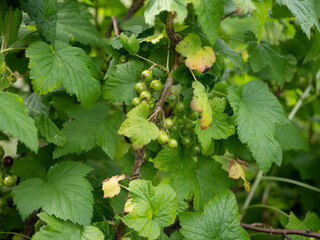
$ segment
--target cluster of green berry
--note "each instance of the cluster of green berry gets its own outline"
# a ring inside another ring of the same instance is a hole
[[[159,92],[162,88],[162,84],[160,80],[152,80],[152,72],[149,70],[144,70],[141,75],[143,82],[138,82],[135,86],[134,88],[135,90],[139,95],[139,97],[136,97],[132,99],[132,104],[134,107],[139,105],[142,101],[147,101],[147,102],[151,101],[151,97],[152,99],[151,92],[147,91],[147,87],[146,82],[150,82],[149,88],[153,91],[155,92]]]
[[[182,146],[186,148],[192,146],[192,151],[196,154],[201,154],[201,148],[199,143],[197,143],[196,138],[194,132],[194,125],[199,117],[199,112],[192,110],[190,110],[188,115],[186,114],[186,110],[185,106],[183,102],[177,102],[173,110],[174,116],[165,119],[165,126],[169,132],[175,132],[179,134],[180,142]],[[175,148],[178,146],[178,142],[175,138],[170,138],[166,131],[161,131],[161,132],[158,138],[158,142],[162,145],[167,144],[169,148]]]
[[[17,176],[15,175],[11,175],[5,174],[4,179],[3,178],[3,171],[0,171],[0,186],[3,185],[7,187],[11,187],[14,186],[17,182]],[[10,156],[5,156],[4,158],[5,153],[3,148],[0,145],[0,159],[2,159],[1,164],[2,164],[2,168],[5,167],[10,167],[13,165],[14,161],[12,157]]]

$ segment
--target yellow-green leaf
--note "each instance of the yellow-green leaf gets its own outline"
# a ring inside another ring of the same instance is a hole
[[[190,104],[190,106],[193,110],[202,112],[201,113],[201,117],[200,121],[202,130],[208,128],[212,122],[212,110],[208,99],[208,95],[203,85],[198,81],[193,83],[192,85],[194,89],[194,94],[193,99]]]
[[[193,33],[191,33],[183,39],[176,47],[176,50],[180,53],[185,57],[186,57],[186,61],[185,63],[188,68],[202,72],[208,67],[208,68],[212,66],[216,59],[216,57],[214,51],[209,46],[201,47],[201,42],[200,38],[197,34]]]

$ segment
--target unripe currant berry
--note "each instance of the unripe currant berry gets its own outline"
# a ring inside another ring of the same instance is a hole
[[[151,81],[152,77],[152,72],[149,70],[144,70],[141,75],[141,78],[146,81],[148,82]]]

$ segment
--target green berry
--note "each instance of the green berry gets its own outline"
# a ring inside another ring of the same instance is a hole
[[[0,159],[2,159],[5,154],[5,153],[4,149],[0,146]]]
[[[149,101],[151,99],[151,95],[148,91],[145,91],[141,92],[139,96],[141,100]]]
[[[187,130],[192,130],[193,128],[193,123],[191,121],[187,120],[184,126],[184,128],[189,129]]]
[[[178,142],[174,139],[169,139],[168,143],[168,147],[172,149],[173,149],[177,148],[178,144]]]
[[[184,125],[186,121],[186,119],[182,117],[178,118],[176,118],[175,122],[179,125]]]
[[[188,117],[190,120],[194,121],[198,120],[199,116],[200,116],[199,112],[195,111],[196,110],[191,110]]]
[[[178,113],[184,113],[185,109],[185,106],[183,102],[178,102],[180,103],[177,103],[175,107],[175,111]]]
[[[11,187],[16,183],[16,179],[12,176],[7,176],[4,180],[4,182],[3,182],[5,186],[10,187]]]
[[[144,83],[140,82],[138,82],[135,86],[134,88],[137,93],[139,94],[144,91],[146,91],[146,85]]]
[[[174,124],[174,122],[171,118],[167,118],[166,120],[165,118],[165,121],[167,129],[173,128]]]
[[[152,90],[157,92],[161,90],[162,89],[162,85],[161,81],[157,80],[153,80],[150,85],[150,87]]]
[[[183,136],[188,136],[190,132],[190,130],[185,128],[184,126],[180,131],[180,134]]]
[[[197,143],[192,146],[192,150],[194,153],[195,154],[200,154],[201,152],[201,148],[200,144]]]
[[[183,137],[181,140],[181,144],[186,147],[188,147],[192,142],[191,138],[187,136]]]
[[[178,126],[174,124],[175,125],[172,125],[169,129],[170,132],[176,132],[180,129],[179,128]]]
[[[167,133],[161,133],[158,137],[157,142],[158,140],[158,143],[162,145],[166,145],[167,144],[169,140],[169,135],[168,137]]]
[[[152,77],[152,72],[149,70],[144,70],[141,75],[141,78],[146,81],[148,82],[151,81]]]
[[[132,104],[133,106],[137,106],[142,102],[140,98],[138,97],[136,97],[132,99]]]

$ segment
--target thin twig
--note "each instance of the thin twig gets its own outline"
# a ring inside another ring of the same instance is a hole
[[[239,224],[245,229],[258,232],[262,232],[267,233],[271,235],[273,234],[278,235],[282,235],[286,237],[286,236],[291,235],[299,235],[307,237],[314,237],[312,238],[320,239],[320,233],[313,232],[310,230],[289,229],[275,229],[271,227],[269,228],[258,227],[264,224],[256,224],[258,223],[253,224],[241,223]]]
[[[110,25],[106,34],[106,38],[110,38],[111,36],[112,30],[114,29],[115,31],[115,35],[113,35],[117,37],[120,36],[120,32],[118,20],[115,16],[112,16],[111,18]]]
[[[231,16],[236,13],[236,10],[224,16],[219,20],[222,21],[227,18]]]
[[[131,7],[130,7],[122,21],[125,21],[129,19],[134,16],[135,13],[143,6],[144,2],[144,0],[134,0],[132,3]]]
[[[262,180],[269,180],[278,181],[294,184],[308,189],[318,192],[320,192],[320,189],[316,187],[312,186],[308,184],[303,183],[295,180],[285,178],[270,176],[262,176]]]

